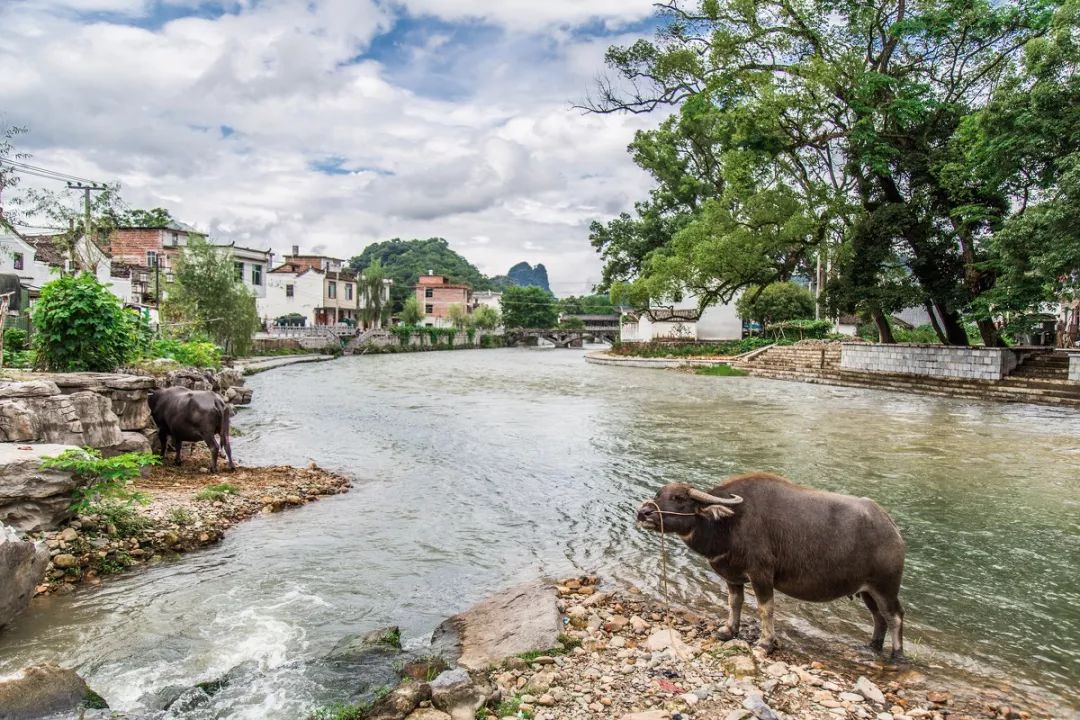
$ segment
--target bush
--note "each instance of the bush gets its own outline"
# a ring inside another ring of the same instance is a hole
[[[212,343],[207,341],[184,341],[172,338],[162,338],[152,342],[148,354],[152,358],[167,358],[172,359],[183,365],[200,368],[221,368],[221,356],[220,349]]]
[[[274,321],[275,326],[297,326],[302,327],[306,325],[306,316],[298,313],[290,313],[285,315],[277,317]]]
[[[683,344],[661,343],[617,343],[609,350],[612,354],[624,356],[664,358],[669,357],[719,356],[724,357],[738,355],[772,344],[773,341],[757,337],[749,337],[744,339],[717,343],[689,343]]]
[[[135,357],[138,352],[137,318],[124,310],[119,299],[92,275],[83,273],[77,276],[64,276],[43,285],[39,301],[32,308],[32,319],[35,327],[34,346],[37,364],[49,370],[62,371],[92,371],[111,372]]]
[[[831,321],[825,320],[793,320],[765,326],[765,335],[774,339],[782,338],[800,340],[805,339],[825,339],[832,333],[833,325]]]
[[[91,448],[71,448],[56,456],[42,458],[41,467],[54,468],[70,472],[82,485],[76,489],[73,510],[85,510],[102,501],[129,505],[133,502],[142,501],[142,495],[129,489],[130,482],[141,474],[143,467],[158,464],[158,456],[148,453],[125,453],[104,459],[98,450]]]
[[[3,331],[3,344],[5,351],[18,352],[27,350],[29,347],[27,332],[21,328],[11,327]]]
[[[736,309],[741,319],[754,321],[764,325],[796,320],[812,319],[814,315],[814,299],[809,290],[795,283],[790,282],[771,283],[759,292],[757,286],[751,286],[745,290],[736,303]]]

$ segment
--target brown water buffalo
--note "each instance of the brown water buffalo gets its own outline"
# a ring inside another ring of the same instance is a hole
[[[887,630],[891,631],[892,657],[903,656],[903,610],[898,599],[905,557],[905,544],[895,523],[881,507],[871,500],[802,487],[774,474],[752,473],[731,478],[706,492],[679,483],[664,485],[652,500],[644,502],[636,514],[640,527],[679,535],[691,549],[707,558],[712,569],[724,579],[728,588],[729,614],[721,635],[725,640],[738,635],[745,583],[749,582],[757,599],[761,624],[759,646],[767,651],[775,647],[773,590],[801,600],[823,602],[858,594],[873,615],[874,629],[870,646],[882,651]]]
[[[231,453],[229,430],[230,409],[219,395],[209,390],[192,390],[177,386],[152,392],[148,398],[151,414],[158,429],[163,462],[166,455],[169,438],[173,439],[176,450],[175,462],[178,466],[181,462],[181,448],[184,441],[204,441],[211,452],[210,472],[216,473],[218,456],[223,450],[227,458],[229,469],[235,469]]]

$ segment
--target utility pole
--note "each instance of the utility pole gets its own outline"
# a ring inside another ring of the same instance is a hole
[[[67,187],[74,190],[82,190],[84,193],[84,237],[89,243],[91,240],[91,192],[98,192],[106,190],[106,186],[97,184],[87,184],[68,182]],[[71,259],[74,264],[74,242],[70,249]]]

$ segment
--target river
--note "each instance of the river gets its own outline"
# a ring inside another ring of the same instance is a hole
[[[242,464],[318,463],[356,478],[351,493],[240,525],[216,547],[69,595],[40,599],[0,641],[0,673],[52,658],[77,669],[118,709],[137,709],[144,692],[211,679],[247,660],[258,664],[258,681],[228,690],[193,718],[298,718],[330,693],[301,662],[324,653],[343,634],[399,623],[408,642],[421,645],[440,620],[494,590],[534,576],[592,572],[655,590],[659,563],[659,539],[634,527],[634,509],[663,482],[679,480],[707,487],[730,474],[753,469],[775,471],[807,485],[874,498],[893,514],[909,544],[904,590],[907,647],[919,662],[944,663],[1038,687],[1055,701],[1074,708],[1080,676],[1080,413],[1043,407],[989,404],[775,381],[587,365],[579,351],[514,349],[358,357],[278,369],[253,377],[254,405],[236,417],[235,453]],[[779,595],[777,627],[798,626],[852,646],[865,642],[872,626],[861,603],[801,604]],[[724,601],[715,577],[680,544],[670,546],[676,598],[721,613]]]

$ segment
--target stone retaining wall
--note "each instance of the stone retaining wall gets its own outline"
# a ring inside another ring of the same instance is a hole
[[[1068,377],[1070,381],[1080,382],[1080,352],[1069,352],[1069,366]]]
[[[1009,374],[1018,364],[1017,353],[1007,348],[959,347],[932,345],[885,345],[865,343],[842,343],[840,369],[876,373],[915,375],[943,378],[961,378],[981,380],[1000,380]]]

